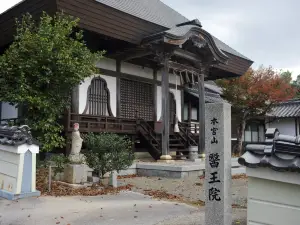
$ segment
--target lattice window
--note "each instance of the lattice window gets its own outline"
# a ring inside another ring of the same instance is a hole
[[[99,77],[97,77],[92,80],[91,84],[88,89],[87,98],[87,102],[86,107],[84,111],[84,114],[96,115],[107,116],[112,116],[112,114],[110,106],[110,95],[109,91],[107,87],[107,84],[105,80]]]
[[[153,120],[153,112],[154,108],[153,99],[153,88],[152,84],[144,83],[136,81],[124,79],[120,79],[120,85],[121,93],[120,91],[121,109],[121,117],[126,118],[136,118],[136,116],[150,121]]]

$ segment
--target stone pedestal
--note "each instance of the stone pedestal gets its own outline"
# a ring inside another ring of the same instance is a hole
[[[189,160],[194,161],[197,159],[198,159],[198,146],[190,146],[189,149]]]
[[[71,163],[74,164],[84,164],[85,162],[85,156],[82,154],[70,154],[68,157]]]
[[[83,164],[75,165],[69,164],[68,166],[67,164],[64,170],[64,180],[68,183],[75,184],[79,184],[86,183],[87,181],[87,166]]]
[[[172,156],[168,155],[163,155],[159,158],[161,159],[156,161],[158,162],[171,163],[175,161],[173,159],[172,161]]]
[[[232,209],[231,176],[231,105],[224,103],[205,104],[206,111],[205,116],[206,121],[205,128],[206,145],[205,174],[205,225],[232,225]]]

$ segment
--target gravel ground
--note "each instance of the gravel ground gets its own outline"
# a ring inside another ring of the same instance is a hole
[[[204,209],[202,209],[187,215],[183,215],[176,218],[170,219],[158,223],[155,225],[204,225]],[[233,221],[232,225],[247,225],[246,216],[247,218],[247,213],[245,209],[233,209]]]
[[[147,190],[156,190],[165,191],[169,194],[176,195],[182,197],[186,200],[191,202],[195,202],[200,200],[203,201],[205,200],[204,189],[204,180],[199,178],[191,177],[183,179],[158,178],[158,177],[137,177],[133,178],[125,178],[118,180],[122,182],[133,185],[133,191],[143,193]],[[243,207],[247,207],[247,179],[237,179],[232,181],[232,190],[233,204]]]

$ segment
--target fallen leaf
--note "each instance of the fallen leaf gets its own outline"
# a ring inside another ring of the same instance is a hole
[[[56,224],[60,224],[60,222],[56,222]]]
[[[149,208],[153,208],[152,207],[150,204]]]
[[[29,218],[31,215],[28,215]]]
[[[137,218],[137,216],[134,216],[134,218]]]

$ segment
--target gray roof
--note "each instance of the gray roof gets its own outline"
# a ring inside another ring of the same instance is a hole
[[[179,13],[159,0],[95,0],[110,7],[114,8],[118,10],[142,19],[153,23],[162,26],[169,28],[176,26],[178,24],[189,21],[189,20]]]
[[[283,118],[292,117],[300,117],[300,100],[292,100],[284,102],[283,102],[276,105],[271,109],[271,111],[266,114],[266,116],[271,117]]]
[[[13,146],[21,145],[26,143],[28,144],[32,144],[33,140],[29,127],[25,125],[19,127],[15,126],[9,127],[11,126],[0,126],[0,144],[5,145],[15,145]]]
[[[246,152],[237,160],[240,164],[250,168],[267,167],[277,171],[285,171],[300,172],[300,137],[291,136],[285,135],[280,134],[277,129],[271,129],[270,132],[267,129],[266,136],[266,140],[265,144],[250,144],[246,145]]]
[[[187,33],[192,29],[194,28],[198,28],[198,29],[200,28],[194,25],[183,25],[185,26],[174,27],[169,30],[166,31],[166,33],[176,36],[183,36]],[[227,52],[234,55],[238,56],[245,59],[250,60],[250,59],[241,54],[227,45],[223,42],[221,41],[217,38],[212,35],[212,36],[217,47],[223,51]]]
[[[225,102],[225,100],[223,100],[218,92],[215,91],[219,91],[212,88],[210,87],[214,85],[206,84],[205,85],[205,102],[208,103],[216,103]],[[193,96],[195,96],[197,98],[199,97],[198,90],[196,87],[191,88],[187,87],[185,87],[185,91]]]
[[[98,2],[128,14],[150,22],[170,29],[166,32],[179,36],[182,34],[186,34],[189,29],[195,25],[187,25],[179,27],[176,27],[176,25],[190,21],[188,19],[176,11],[159,0],[95,0]],[[215,42],[218,48],[229,53],[237,56],[251,61],[251,60],[230,47],[215,37],[213,36]]]

